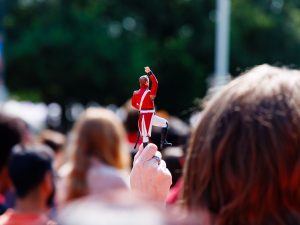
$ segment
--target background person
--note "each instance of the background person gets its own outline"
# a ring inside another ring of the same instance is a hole
[[[66,138],[63,134],[56,131],[50,130],[45,130],[41,132],[38,138],[38,142],[47,146],[53,151],[54,155],[54,161],[53,166],[55,171],[59,171],[58,170],[62,165],[64,162],[65,153],[64,150],[66,142]]]
[[[184,206],[191,211],[200,209],[207,212],[211,216],[213,223],[218,225],[233,224],[300,224],[300,177],[299,173],[300,163],[300,71],[277,68],[266,65],[262,65],[254,68],[240,77],[232,81],[208,101],[202,114],[202,118],[195,131],[187,158],[184,175],[183,200]]]
[[[10,154],[13,146],[22,142],[22,128],[19,123],[19,120],[0,113],[0,215],[6,211],[7,207],[6,200],[4,196],[4,194],[8,192],[10,190],[11,186],[11,182],[8,173],[8,169],[7,165]]]
[[[70,201],[87,195],[96,194],[100,194],[117,189],[128,189],[130,160],[130,154],[126,146],[126,135],[122,123],[114,113],[106,109],[94,108],[88,108],[81,116],[74,126],[73,130],[74,142],[70,144],[73,149],[74,153],[71,163],[72,168],[65,181],[65,187],[61,190],[66,193],[60,195],[63,201],[65,200]]]
[[[51,150],[43,146],[16,146],[9,161],[9,173],[17,196],[15,209],[8,209],[0,218],[0,225],[38,225],[47,224],[49,220],[47,213],[49,209],[49,199],[53,196],[54,188],[54,183],[52,171],[52,159]]]

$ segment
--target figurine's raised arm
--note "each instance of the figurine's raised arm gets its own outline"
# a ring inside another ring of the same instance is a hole
[[[152,84],[150,92],[150,97],[153,101],[155,99],[157,92],[158,86],[158,82],[156,77],[148,66],[146,68],[145,66],[145,71],[149,77],[151,81]]]

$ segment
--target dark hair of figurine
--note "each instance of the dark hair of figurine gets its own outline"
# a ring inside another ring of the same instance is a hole
[[[300,216],[300,71],[283,69],[261,64],[238,78],[232,81],[208,101],[202,115],[202,118],[194,133],[186,162],[184,174],[184,186],[182,200],[187,209],[191,210],[206,209],[214,219],[214,224],[218,225],[241,224],[245,225],[256,224],[272,225],[277,224],[299,224]]]
[[[139,82],[141,87],[147,87],[146,83],[148,82],[149,84],[149,79],[147,75],[144,75],[139,78]]]

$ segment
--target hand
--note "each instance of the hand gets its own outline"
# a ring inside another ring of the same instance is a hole
[[[166,164],[164,160],[158,160],[153,156],[161,157],[161,153],[157,151],[157,146],[153,144],[148,144],[144,149],[140,146],[139,150],[135,156],[132,170],[130,175],[130,179],[131,189],[134,191],[149,197],[154,200],[159,202],[165,204],[166,199],[169,192],[172,181],[172,177],[170,171],[166,168]]]
[[[151,72],[150,67],[146,66],[148,67],[145,67],[145,71],[147,74]]]

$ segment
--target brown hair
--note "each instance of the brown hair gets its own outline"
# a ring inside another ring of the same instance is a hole
[[[63,150],[66,141],[64,135],[56,131],[50,130],[46,130],[42,131],[38,138],[38,142],[39,142],[46,145],[52,149],[55,153],[57,153]]]
[[[124,149],[125,145],[125,132],[121,122],[114,113],[108,110],[104,109],[90,108],[80,117],[73,130],[75,135],[73,163],[73,168],[69,177],[69,183],[67,196],[67,200],[72,200],[83,196],[87,194],[86,175],[90,165],[90,161],[91,157],[94,157],[106,164],[114,167],[118,169],[129,169],[129,153]]]
[[[265,65],[256,67],[240,77],[232,81],[226,86],[208,102],[202,114],[202,118],[193,136],[184,171],[183,203],[190,210],[204,209],[209,211],[215,220],[214,224],[222,225],[233,224],[299,224],[300,218],[300,72],[295,70],[282,69]]]

